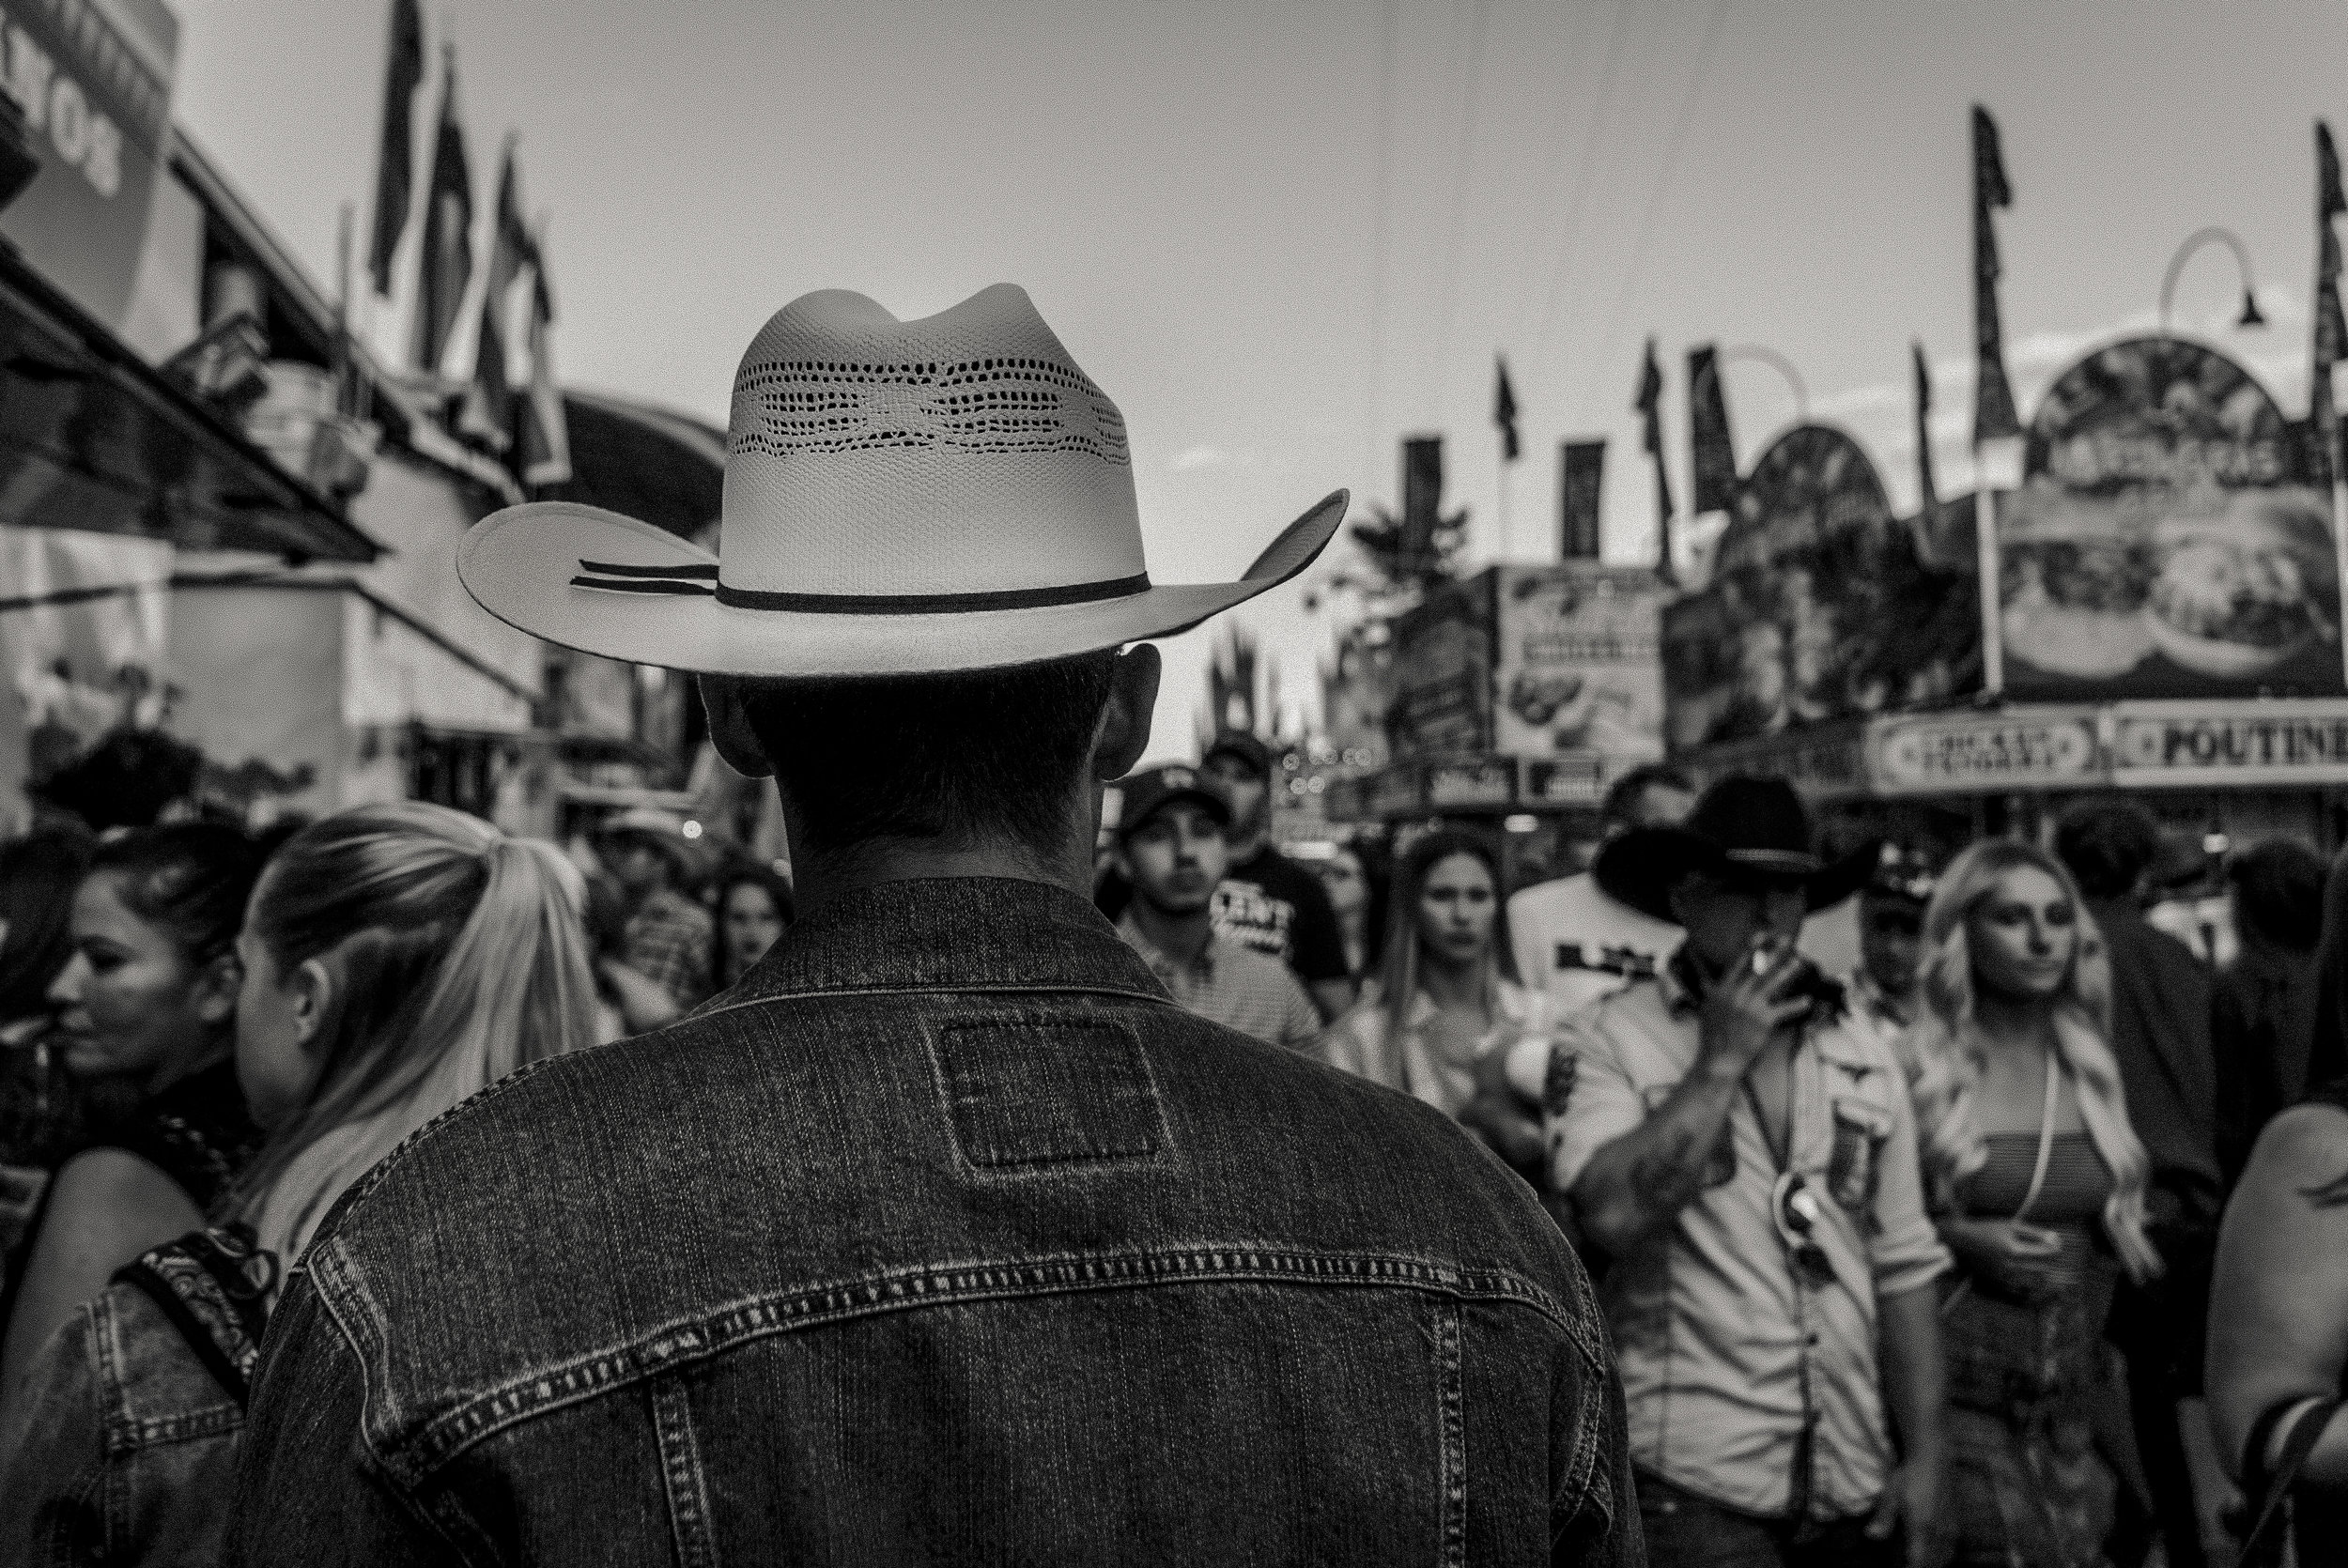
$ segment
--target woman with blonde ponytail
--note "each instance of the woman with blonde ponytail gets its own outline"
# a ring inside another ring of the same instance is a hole
[[[2093,1450],[2092,1410],[2109,1387],[2101,1332],[2119,1274],[2148,1279],[2162,1266],[2145,1233],[2146,1153],[2129,1125],[2118,1068],[2107,1040],[2109,980],[2100,938],[2069,875],[2054,857],[2020,839],[1974,843],[1942,875],[1923,917],[1923,1013],[1903,1043],[1913,1060],[1923,1161],[1942,1236],[1959,1264],[1943,1308],[1956,1560],[2063,1568],[2099,1563],[2113,1516],[2114,1475]]]
[[[254,892],[235,951],[243,970],[235,1026],[237,1076],[268,1141],[224,1205],[232,1222],[147,1253],[49,1343],[29,1381],[37,1404],[29,1439],[9,1463],[0,1489],[16,1528],[0,1533],[0,1564],[23,1542],[70,1550],[71,1560],[207,1560],[218,1548],[250,1376],[276,1284],[303,1253],[338,1198],[421,1127],[516,1069],[593,1040],[595,1011],[577,879],[553,845],[508,838],[483,822],[434,805],[403,803],[346,810],[301,831],[276,853]],[[116,1435],[169,1428],[172,1441],[123,1447]]]

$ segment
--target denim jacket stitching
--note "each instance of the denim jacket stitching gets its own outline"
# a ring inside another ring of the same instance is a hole
[[[1605,1376],[1581,1379],[1573,1432],[1572,1454],[1565,1475],[1552,1494],[1552,1545],[1562,1532],[1563,1523],[1578,1517],[1595,1506],[1610,1534],[1619,1514],[1610,1484],[1600,1485],[1599,1444],[1590,1436],[1609,1430],[1606,1396],[1613,1376],[1611,1360]]]
[[[946,1146],[950,1150],[956,1170],[967,1179],[987,1182],[1030,1178],[1064,1179],[1075,1166],[1094,1172],[1124,1170],[1157,1164],[1176,1173],[1183,1169],[1186,1161],[1168,1127],[1155,1070],[1147,1053],[1135,1040],[1134,1050],[1150,1094],[1157,1138],[1152,1147],[1137,1151],[1096,1149],[1076,1157],[982,1162],[970,1155],[954,1116],[953,1094],[946,1063],[940,1053],[940,1035],[969,1021],[966,1017],[949,1017],[926,1021],[920,1032],[942,1121]],[[1066,1020],[1051,1020],[1051,1024],[1064,1024]]]
[[[716,1568],[717,1557],[709,1498],[689,1406],[689,1391],[681,1375],[656,1380],[650,1391],[655,1431],[673,1540],[680,1568]]]
[[[1468,1486],[1463,1378],[1462,1329],[1458,1300],[1444,1298],[1434,1304],[1431,1336],[1435,1352],[1438,1440],[1439,1532],[1442,1542],[1442,1560],[1446,1568],[1463,1568],[1467,1555]]]
[[[933,1305],[1178,1284],[1238,1282],[1423,1289],[1458,1298],[1511,1303],[1534,1312],[1581,1347],[1570,1312],[1540,1286],[1508,1270],[1463,1268],[1418,1257],[1319,1253],[1233,1245],[1107,1255],[1073,1254],[1002,1264],[926,1265],[779,1296],[752,1298],[718,1311],[666,1324],[630,1339],[464,1397],[447,1409],[411,1423],[400,1417],[395,1398],[370,1375],[365,1380],[368,1449],[386,1474],[412,1488],[480,1441],[512,1425],[779,1334]],[[376,1358],[383,1355],[382,1341],[370,1330],[363,1337]],[[344,1314],[332,1314],[363,1357]],[[1592,1376],[1603,1376],[1603,1359],[1592,1364]],[[336,1255],[333,1272],[348,1265]]]

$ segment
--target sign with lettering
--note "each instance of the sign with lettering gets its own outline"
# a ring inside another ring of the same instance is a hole
[[[2278,700],[2256,703],[2149,703],[2114,706],[2113,781],[2124,785],[2168,785],[2201,782],[2240,785],[2348,783],[2348,701]]]
[[[1367,780],[1367,797],[1370,813],[1381,818],[1407,816],[1418,811],[1421,799],[1417,768],[1413,762],[1392,764]]]
[[[1520,799],[1525,804],[1568,807],[1597,807],[1602,804],[1606,784],[1605,759],[1599,753],[1565,754],[1552,759],[1526,759],[1522,765]]]
[[[1429,810],[1506,807],[1513,802],[1516,768],[1512,759],[1489,757],[1447,761],[1434,761],[1425,764],[1423,800]]]
[[[2031,422],[2023,488],[2001,505],[1998,526],[1999,603],[2009,695],[2071,700],[2334,695],[2342,691],[2340,592],[2325,498],[2301,479],[2290,427],[2271,396],[2247,370],[2214,348],[2163,335],[2116,342],[2086,357],[2055,380]]]
[[[2044,788],[2094,782],[2099,761],[2093,712],[2016,710],[1991,715],[1922,715],[1877,720],[1869,736],[1870,770],[1879,792],[1886,794],[1929,794]]]
[[[0,0],[0,85],[23,115],[42,168],[31,184],[0,216],[0,234],[17,245],[35,268],[108,327],[120,331],[130,308],[170,131],[170,97],[176,56],[178,21],[160,0]]]
[[[1846,720],[1775,736],[1707,746],[1699,757],[1687,760],[1707,783],[1735,774],[1783,778],[1814,799],[1835,800],[1865,795],[1869,788],[1861,722]]]

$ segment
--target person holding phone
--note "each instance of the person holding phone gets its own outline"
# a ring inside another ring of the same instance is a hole
[[[2098,1405],[2116,1410],[2121,1393],[2101,1337],[2119,1276],[2143,1281],[2162,1265],[2144,1230],[2150,1159],[2129,1124],[2118,1067],[2108,1040],[2110,974],[2099,933],[2062,864],[2027,841],[1993,838],[1969,847],[1939,880],[1923,922],[1922,1015],[1906,1040],[1920,1072],[1915,1088],[1926,1177],[1942,1237],[1958,1261],[1941,1313],[1950,1384],[1951,1524],[1958,1560],[2047,1568],[2090,1568],[2102,1562],[2116,1507],[2115,1470],[2096,1443]]]
[[[1661,1568],[1893,1568],[1939,1560],[1942,1385],[1935,1283],[1949,1262],[1925,1210],[1908,1084],[1889,1041],[1795,945],[1805,914],[1845,899],[1872,868],[1873,853],[1829,867],[1814,851],[1806,810],[1783,780],[1727,777],[1708,789],[1682,827],[1633,828],[1608,842],[1592,873],[1607,894],[1687,933],[1661,967],[1567,1021],[1544,1092],[1553,1181],[1572,1195],[1586,1238],[1613,1258],[1599,1289],[1623,1376],[1648,1560]]]

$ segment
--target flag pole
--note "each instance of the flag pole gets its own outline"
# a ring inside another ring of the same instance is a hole
[[[1996,530],[1996,493],[1979,469],[1983,467],[1977,455],[1975,495],[1976,554],[1982,634],[1984,696],[1993,699],[2001,695],[2003,683],[2000,611],[2000,573]],[[2339,504],[2336,490],[2335,513]]]
[[[2327,454],[2327,465],[2335,469],[2330,486],[2330,505],[2337,576],[2343,588],[2343,603],[2348,603],[2348,477],[2338,472],[2338,460],[2336,453]],[[2340,628],[2341,653],[2344,683],[2348,683],[2348,625]]]
[[[1497,497],[1498,549],[1495,558],[1495,564],[1505,564],[1508,560],[1511,543],[1509,516],[1508,460],[1506,450],[1506,433],[1503,430],[1496,438],[1497,464],[1496,476],[1498,484]]]

